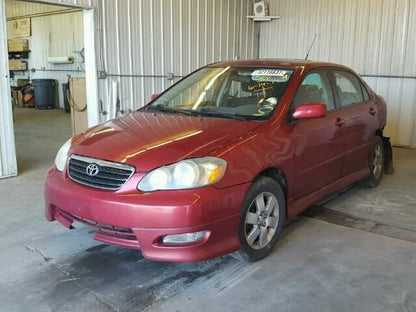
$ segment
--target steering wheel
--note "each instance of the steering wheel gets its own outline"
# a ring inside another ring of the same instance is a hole
[[[270,97],[268,98],[263,98],[258,101],[257,106],[259,106],[258,111],[261,114],[267,114],[271,112],[274,108],[277,103],[278,102],[276,97]]]

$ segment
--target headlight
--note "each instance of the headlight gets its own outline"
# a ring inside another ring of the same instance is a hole
[[[62,172],[64,170],[65,166],[68,156],[68,152],[70,148],[72,138],[71,138],[62,145],[57,154],[55,158],[55,165],[57,169],[58,170]]]
[[[226,167],[226,161],[218,158],[210,157],[187,159],[171,165],[158,168],[148,173],[138,184],[137,188],[142,191],[168,190],[181,189],[187,189],[200,187],[212,184],[220,180],[224,175]]]

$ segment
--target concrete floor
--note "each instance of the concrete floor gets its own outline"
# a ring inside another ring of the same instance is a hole
[[[93,230],[81,225],[71,232],[57,223],[47,223],[43,216],[43,181],[46,170],[53,162],[57,149],[70,135],[70,115],[59,110],[43,111],[18,108],[15,112],[15,126],[19,171],[19,177],[0,180],[0,311],[254,311],[379,311],[416,312],[416,184],[416,150],[394,149],[396,171],[394,175],[385,175],[379,187],[375,189],[352,188],[335,197],[323,200],[286,226],[283,237],[268,258],[256,263],[244,263],[227,256],[196,264],[178,264],[154,262],[142,258],[140,252],[102,244],[92,240]]]

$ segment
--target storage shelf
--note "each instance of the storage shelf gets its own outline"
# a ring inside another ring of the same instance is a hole
[[[266,22],[271,21],[275,19],[279,19],[282,17],[280,16],[266,16],[262,17],[258,16],[247,16],[247,18],[252,19],[254,20],[252,21],[259,22]]]
[[[8,52],[8,55],[11,56],[11,59],[29,59],[29,53],[31,52],[29,49],[28,51],[14,52]],[[17,56],[19,57],[16,57]]]
[[[23,51],[8,51],[9,54],[19,54],[31,52],[31,50],[27,50]]]

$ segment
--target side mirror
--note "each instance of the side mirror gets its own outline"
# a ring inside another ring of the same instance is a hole
[[[150,101],[151,100],[152,101],[156,99],[159,95],[160,94],[152,94],[151,97]]]
[[[325,104],[321,103],[311,102],[313,103],[306,103],[301,105],[293,112],[292,117],[295,119],[303,119],[320,118],[325,116],[327,111],[326,106]]]

